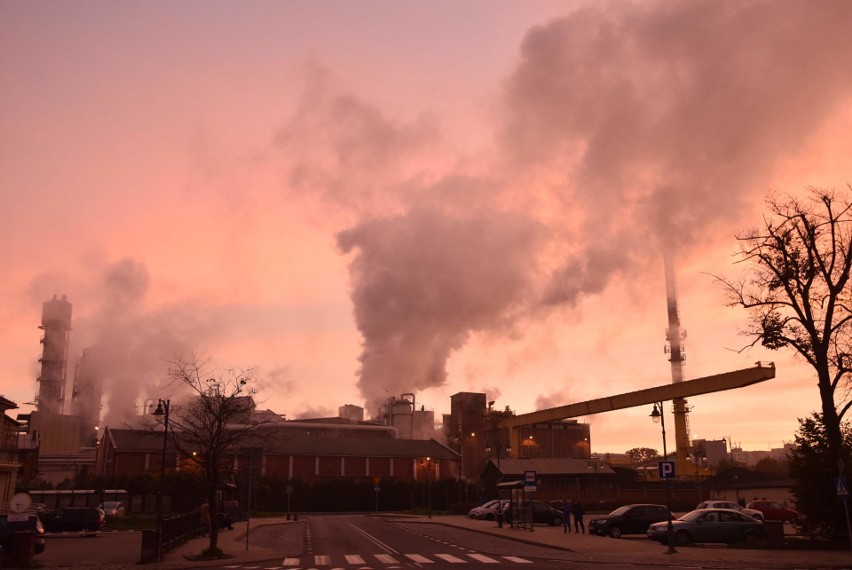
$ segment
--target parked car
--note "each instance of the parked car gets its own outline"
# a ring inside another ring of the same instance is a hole
[[[47,532],[71,532],[92,533],[101,530],[105,521],[105,516],[104,511],[98,508],[84,507],[70,507],[57,509],[42,516],[41,520]]]
[[[789,522],[795,521],[798,517],[798,513],[794,510],[786,508],[776,501],[760,500],[749,502],[745,507],[756,510],[762,512],[764,520],[771,520]]]
[[[0,550],[7,552],[12,551],[13,537],[14,533],[20,531],[31,531],[35,533],[34,553],[39,554],[45,551],[46,546],[45,539],[45,529],[42,523],[36,515],[29,514],[27,520],[16,521],[16,520],[9,521],[7,513],[0,516]]]
[[[29,513],[37,516],[42,514],[48,512],[48,506],[44,503],[31,503],[29,509]]]
[[[617,539],[626,534],[645,534],[651,524],[662,521],[668,521],[670,513],[666,506],[654,504],[630,504],[614,510],[605,517],[589,520],[588,527],[590,534],[596,534],[600,536],[609,536]]]
[[[482,511],[495,505],[499,502],[495,499],[487,502],[480,506],[474,507],[470,510],[468,514],[470,518],[475,518],[479,519],[483,518]]]
[[[703,543],[730,543],[745,542],[755,544],[761,541],[764,536],[764,526],[762,522],[746,515],[739,511],[730,509],[697,509],[682,516],[672,522],[674,543],[678,545],[684,545],[692,542]],[[651,524],[647,530],[647,536],[664,544],[668,544],[668,521]]]
[[[735,510],[758,520],[763,521],[765,517],[761,511],[754,509],[742,507],[738,503],[730,501],[705,501],[700,503],[696,507],[696,509],[726,509]]]
[[[532,501],[532,517],[533,523],[546,524],[553,526],[561,526],[563,521],[562,510],[558,510],[543,502],[537,501]]]
[[[482,506],[477,514],[476,518],[487,520],[496,520],[498,515],[501,510],[505,511],[509,502],[506,500],[494,500]]]
[[[107,517],[119,517],[124,516],[126,510],[123,502],[117,501],[107,501],[99,504],[97,508],[102,509]]]

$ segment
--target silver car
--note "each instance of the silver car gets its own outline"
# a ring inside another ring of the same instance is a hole
[[[697,505],[695,509],[727,509],[739,511],[746,515],[761,521],[765,520],[762,512],[758,510],[744,507],[735,502],[722,500],[717,500],[715,501],[705,501]]]
[[[674,543],[678,545],[685,545],[693,542],[700,543],[730,543],[745,542],[751,544],[759,543],[764,537],[764,526],[762,522],[747,516],[738,511],[729,509],[697,509],[682,516],[672,522]],[[668,522],[659,522],[649,526],[647,530],[647,537],[667,545],[668,537]]]
[[[126,510],[123,502],[117,501],[106,501],[97,506],[98,508],[104,511],[105,515],[109,517],[119,517],[124,516]]]
[[[467,515],[471,518],[481,519],[484,515],[484,510],[488,509],[499,502],[495,499],[487,502],[482,505],[472,508]]]

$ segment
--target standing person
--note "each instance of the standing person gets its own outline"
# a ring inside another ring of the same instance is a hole
[[[574,520],[575,532],[580,533],[582,528],[582,533],[585,533],[585,527],[583,518],[584,514],[584,510],[582,506],[579,501],[573,501],[572,509]]]
[[[563,533],[571,533],[571,520],[572,506],[570,501],[563,499],[561,508],[562,512]]]

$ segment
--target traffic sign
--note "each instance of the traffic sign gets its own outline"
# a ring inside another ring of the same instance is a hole
[[[835,478],[835,486],[837,497],[841,499],[849,499],[849,488],[848,481],[846,476],[841,475],[836,477]]]
[[[524,472],[524,489],[527,491],[536,491],[536,485],[537,475],[536,471],[530,470]]]
[[[659,479],[672,479],[676,478],[675,467],[675,461],[659,461],[658,463]]]

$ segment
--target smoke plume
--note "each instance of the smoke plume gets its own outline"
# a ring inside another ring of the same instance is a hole
[[[742,205],[765,193],[768,173],[826,122],[851,93],[847,56],[852,52],[852,34],[846,33],[852,10],[849,2],[822,2],[817,10],[806,2],[693,2],[596,3],[529,31],[521,42],[519,62],[504,82],[496,152],[486,169],[463,159],[447,162],[426,151],[438,136],[422,118],[407,125],[348,95],[333,96],[323,89],[307,115],[312,123],[329,125],[322,142],[334,149],[322,165],[313,159],[291,170],[291,181],[318,183],[339,206],[357,202],[356,222],[337,236],[342,253],[355,253],[350,266],[355,317],[364,340],[358,385],[373,413],[389,395],[441,385],[447,379],[447,361],[475,333],[511,332],[523,319],[576,303],[582,296],[603,292],[615,276],[649,262],[659,266],[661,247],[667,244],[688,256],[690,245],[732,231]],[[281,145],[303,131],[293,121],[277,138]]]

